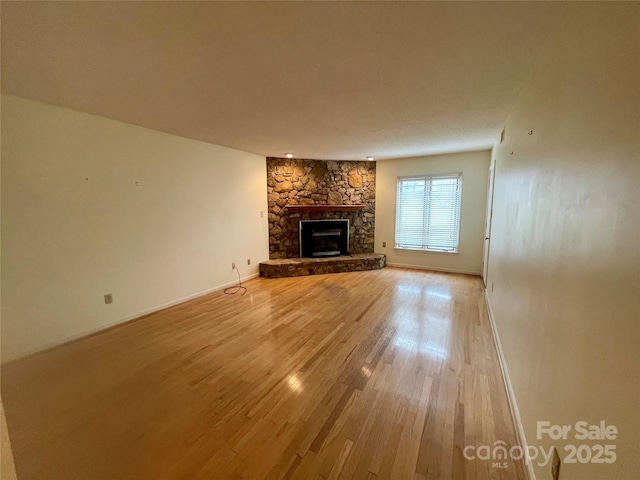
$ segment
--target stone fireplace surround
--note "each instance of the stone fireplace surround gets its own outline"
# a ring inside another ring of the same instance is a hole
[[[300,249],[298,224],[300,220],[349,219],[350,223],[349,242],[351,254],[373,253],[374,244],[375,212],[375,185],[376,163],[365,161],[342,161],[276,158],[267,157],[267,180],[270,259],[299,258]],[[363,205],[360,211],[340,211],[294,212],[287,209],[287,205]]]

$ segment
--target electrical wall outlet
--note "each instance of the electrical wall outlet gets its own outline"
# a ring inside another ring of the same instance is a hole
[[[491,285],[491,290],[493,293],[494,289],[494,282],[492,282]]]
[[[386,242],[382,242],[382,246],[385,247],[386,247]]]
[[[555,447],[554,446],[553,452],[553,456],[551,468],[552,479],[555,480],[559,480],[559,476],[561,463],[561,460],[557,451]]]
[[[236,265],[235,262],[232,262],[232,270],[236,269]]]
[[[107,294],[105,294],[104,297],[105,304],[112,304],[113,302],[113,298],[111,293]]]
[[[251,265],[251,260],[249,257],[247,260],[247,265]]]

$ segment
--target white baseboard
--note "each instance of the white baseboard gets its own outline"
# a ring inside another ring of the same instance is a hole
[[[493,313],[487,290],[485,288],[484,292],[487,309],[491,327],[500,365],[503,380],[506,387],[511,416],[513,421],[520,444],[524,449],[528,445],[517,403],[515,395],[506,364]],[[530,460],[525,463],[527,473],[529,480],[537,480]]]
[[[181,298],[141,312],[124,318],[112,324],[113,325],[125,322],[162,310],[194,299],[238,284],[237,280],[230,282],[187,296]],[[254,273],[241,279],[241,283],[259,276],[259,273]],[[98,331],[103,329],[101,327]]]
[[[423,270],[441,272],[454,273],[474,275],[481,276],[481,271],[462,270],[458,269],[444,268],[415,265],[406,264],[392,263],[387,262],[386,265],[392,267],[406,268]]]
[[[36,349],[31,349],[21,352],[17,355],[3,360],[1,365],[17,360],[36,353],[42,352],[85,337],[99,333],[103,331],[152,313],[180,304],[211,293],[236,285],[238,282],[236,280],[197,293],[180,298],[175,300],[119,319],[114,321],[102,324],[95,328],[84,330],[74,335],[69,336],[57,341],[47,343]],[[259,276],[259,272],[241,278],[242,282],[250,280]]]

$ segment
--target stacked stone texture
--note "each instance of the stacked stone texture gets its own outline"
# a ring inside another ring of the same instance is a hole
[[[276,278],[321,274],[351,272],[357,271],[374,270],[384,268],[386,264],[386,256],[381,254],[370,254],[357,254],[352,257],[339,257],[316,259],[278,259],[260,263],[259,272],[261,277]]]
[[[349,253],[372,253],[374,246],[375,208],[375,184],[376,162],[331,161],[273,158],[267,158],[267,180],[270,259],[294,258],[299,257],[299,220],[349,219],[350,223]],[[364,205],[363,210],[352,212],[291,212],[284,208],[288,205]]]

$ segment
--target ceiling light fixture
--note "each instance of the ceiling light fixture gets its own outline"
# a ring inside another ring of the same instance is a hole
[[[284,156],[287,156],[285,157],[289,159],[293,158],[294,155],[292,153],[288,153]]]
[[[366,160],[371,161],[373,161],[375,157],[371,156],[367,156],[366,159]]]

